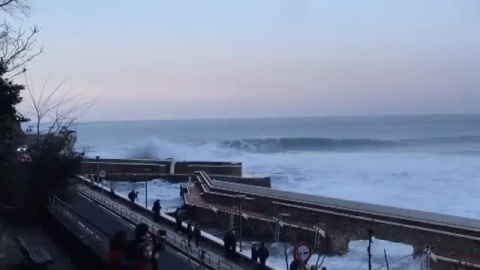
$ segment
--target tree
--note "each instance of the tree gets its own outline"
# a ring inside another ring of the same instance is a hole
[[[36,127],[37,141],[40,136],[40,127],[43,121],[46,118],[50,120],[50,126],[46,133],[54,133],[58,132],[63,128],[67,128],[82,115],[87,112],[89,108],[95,104],[96,98],[88,100],[84,102],[78,102],[83,93],[76,95],[72,95],[70,90],[65,89],[66,80],[63,80],[50,90],[49,90],[48,85],[50,80],[50,76],[46,79],[40,92],[41,93],[37,93],[33,85],[26,75],[25,76],[26,87],[30,97],[33,107],[32,117],[36,120]]]
[[[14,83],[12,79],[17,75],[26,71],[25,65],[42,52],[42,49],[34,50],[36,41],[35,37],[40,32],[39,28],[34,27],[29,31],[25,31],[21,28],[14,30],[6,20],[0,26],[0,177],[0,199],[17,198],[23,197],[17,191],[23,190],[21,172],[25,172],[16,168],[16,146],[23,140],[23,133],[20,127],[21,121],[27,121],[16,109],[16,105],[22,101],[20,93],[25,86]],[[0,0],[0,13],[6,14],[10,16],[28,16],[30,9],[29,0]]]
[[[30,154],[33,161],[29,164],[28,173],[28,184],[32,189],[32,193],[41,195],[50,192],[61,192],[70,186],[72,179],[74,179],[76,174],[80,173],[82,164],[83,154],[75,150],[74,145],[76,141],[76,136],[75,132],[67,129],[63,129],[57,133],[50,133],[43,136],[32,147]]]
[[[28,31],[21,28],[15,30],[9,23],[5,22],[0,25],[0,61],[6,70],[6,73],[14,73],[9,77],[12,78],[26,71],[25,65],[43,52],[43,47],[35,49],[36,36],[40,31],[39,27],[34,26]]]
[[[0,62],[5,70],[5,73],[13,73],[10,78],[10,79],[26,71],[25,65],[43,52],[43,47],[37,48],[35,47],[36,37],[40,31],[39,27],[33,26],[28,32],[21,27],[15,30],[8,22],[5,21],[0,24]],[[14,16],[21,14],[28,17],[30,10],[30,0],[0,0],[0,10],[1,12]]]
[[[22,133],[20,127],[20,122],[26,119],[17,111],[15,106],[23,100],[20,96],[20,91],[24,88],[23,85],[14,84],[11,80],[5,78],[6,69],[5,66],[0,63],[0,175],[5,176],[9,174],[10,166],[15,157],[15,147],[20,142]]]
[[[25,15],[28,15],[30,11],[30,1],[28,0],[0,0],[0,10],[11,15],[13,15],[17,13],[17,12],[21,13]]]
[[[76,135],[75,131],[70,130],[71,125],[95,103],[96,99],[91,99],[84,102],[80,101],[82,94],[74,95],[71,90],[65,87],[66,80],[63,80],[54,87],[49,88],[50,75],[43,84],[42,88],[37,92],[32,81],[25,75],[26,88],[29,94],[33,107],[33,112],[31,116],[36,122],[37,127],[35,143],[30,148],[30,155],[33,161],[29,164],[28,175],[28,184],[33,190],[34,194],[41,195],[51,192],[55,193],[63,191],[69,187],[76,174],[80,173],[83,154],[75,149]],[[49,128],[41,134],[40,129],[41,124],[48,119]]]

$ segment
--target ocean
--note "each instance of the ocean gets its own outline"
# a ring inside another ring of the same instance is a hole
[[[82,122],[75,125],[78,135],[77,147],[85,150],[87,155],[114,158],[173,158],[177,160],[243,161],[245,174],[271,176],[273,188],[351,200],[434,212],[480,219],[479,197],[480,183],[480,115],[438,115],[431,116],[334,117],[215,120],[122,121],[112,122]],[[390,269],[420,269],[420,259],[409,256],[414,249],[407,245],[375,239],[373,246],[373,267],[381,267],[384,262],[384,248],[394,263],[390,265]],[[368,241],[350,241],[348,255],[328,257],[323,265],[330,269],[365,269]],[[164,212],[181,204],[178,185],[156,180],[149,184],[149,206],[157,196],[161,198]],[[269,260],[275,268],[284,269],[285,265],[282,246],[278,243],[270,243],[271,256]],[[139,191],[139,202],[144,203],[144,183],[133,184],[125,183],[118,186],[118,192],[125,196],[131,188]],[[313,264],[317,257],[312,257]]]
[[[86,149],[87,155],[117,158],[173,158],[177,160],[210,160],[243,162],[245,174],[272,176],[273,188],[307,193],[345,199],[428,211],[474,218],[480,218],[479,197],[477,192],[480,188],[480,115],[441,115],[437,116],[398,116],[352,117],[250,119],[220,120],[185,120],[94,122],[79,123],[75,127],[78,133],[77,147]]]

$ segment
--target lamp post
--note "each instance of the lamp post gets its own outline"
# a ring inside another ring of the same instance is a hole
[[[99,162],[100,156],[96,156],[97,164],[97,169],[96,178],[98,181],[99,177],[99,170],[100,172],[99,167]],[[92,181],[92,186],[94,185],[93,183],[94,181]],[[95,180],[95,178],[93,179]]]
[[[145,207],[148,208],[148,176],[147,172],[151,170],[149,168],[145,168],[143,171],[145,172]]]
[[[242,219],[244,216],[242,206],[243,208],[243,200],[252,200],[255,198],[246,197],[246,195],[236,195],[234,196],[240,200],[238,200],[239,218],[239,248],[241,252],[242,250],[243,234],[243,230]],[[245,218],[247,219],[247,217],[245,214]]]

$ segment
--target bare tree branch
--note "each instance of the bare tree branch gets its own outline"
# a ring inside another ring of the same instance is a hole
[[[33,27],[28,31],[22,29],[14,30],[7,22],[3,22],[0,26],[0,61],[6,68],[6,72],[11,72],[21,68],[23,70],[16,73],[13,77],[24,72],[25,72],[25,65],[43,52],[43,46],[37,49],[33,46],[36,42],[36,37],[41,29],[36,26]]]
[[[0,0],[0,10],[8,14],[13,16],[18,12],[26,16],[30,14],[31,7],[30,2],[30,0]]]
[[[43,120],[47,119],[51,119],[51,124],[48,129],[47,133],[57,133],[63,128],[68,127],[81,116],[85,114],[96,102],[98,98],[91,99],[84,102],[78,102],[79,99],[84,93],[76,95],[72,95],[71,89],[65,90],[63,87],[67,81],[66,79],[62,80],[56,87],[49,91],[48,84],[51,77],[50,75],[44,83],[39,95],[36,95],[31,79],[30,81],[25,74],[26,88],[32,101],[34,112],[34,116],[37,122],[37,140],[40,135],[40,126]]]

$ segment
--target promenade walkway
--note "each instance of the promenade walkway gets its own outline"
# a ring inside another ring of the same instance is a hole
[[[202,240],[198,249],[193,242],[190,248],[187,244],[188,240],[184,234],[175,232],[171,225],[175,222],[173,218],[167,215],[162,213],[160,222],[154,222],[152,216],[140,206],[132,210],[129,204],[120,200],[113,200],[107,193],[103,194],[100,192],[99,187],[93,188],[86,184],[88,180],[84,178],[85,179],[76,186],[78,192],[76,201],[72,202],[75,205],[79,204],[78,200],[78,196],[84,197],[83,201],[87,199],[96,203],[99,207],[103,207],[105,211],[112,211],[119,215],[118,219],[126,220],[133,224],[142,222],[148,224],[152,233],[156,233],[160,229],[167,231],[167,240],[169,244],[176,249],[183,250],[188,252],[187,258],[193,261],[203,261],[208,268],[213,269],[229,270],[244,269],[253,269],[247,257],[239,256],[236,261],[229,260],[223,257],[223,250],[219,247],[223,246],[223,242],[217,238],[212,237],[208,234],[202,231]],[[91,211],[85,208],[85,216],[89,215],[93,220],[108,214],[92,213],[86,213]],[[186,228],[186,223],[183,223],[184,228]],[[81,209],[83,206],[78,205]]]
[[[88,197],[76,192],[72,192],[66,196],[61,197],[76,213],[94,225],[100,230],[107,234],[110,238],[116,231],[123,230],[127,232],[129,239],[133,239],[134,225],[119,217],[110,211],[106,209]],[[167,246],[167,249],[160,253],[159,263],[160,269],[193,269],[187,258],[172,248]],[[108,245],[107,241],[104,245]]]

